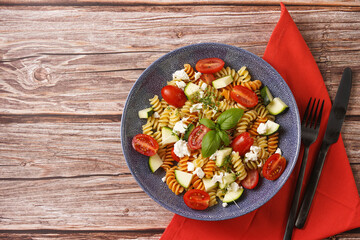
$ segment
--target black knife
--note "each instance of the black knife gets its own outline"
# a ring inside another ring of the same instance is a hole
[[[338,140],[340,132],[345,116],[349,100],[351,90],[352,82],[352,72],[350,68],[345,68],[341,80],[338,90],[336,94],[335,100],[331,109],[328,121],[326,130],[321,147],[310,176],[308,184],[305,191],[304,196],[295,224],[296,228],[303,228],[309,212],[311,205],[318,183],[327,153],[330,146]]]

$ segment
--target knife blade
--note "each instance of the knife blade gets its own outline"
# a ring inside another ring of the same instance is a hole
[[[342,76],[340,84],[338,90],[336,94],[335,100],[331,109],[325,133],[319,152],[318,156],[316,160],[309,179],[308,185],[305,190],[304,196],[295,224],[296,228],[303,228],[307,218],[311,205],[320,177],[321,173],[326,157],[329,147],[338,140],[340,133],[341,128],[345,117],[350,96],[351,89],[352,83],[352,72],[350,68],[345,68]]]

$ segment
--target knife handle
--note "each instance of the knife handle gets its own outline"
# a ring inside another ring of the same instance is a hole
[[[311,205],[320,177],[321,173],[325,160],[330,145],[323,142],[320,149],[319,153],[312,170],[308,184],[306,187],[303,200],[296,220],[295,225],[298,228],[303,228],[305,224]]]

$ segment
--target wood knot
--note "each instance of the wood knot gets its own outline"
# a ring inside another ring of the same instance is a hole
[[[177,32],[176,35],[179,39],[180,38],[183,36],[183,33],[181,32]]]
[[[38,67],[40,68],[35,69],[33,75],[34,73],[34,78],[39,81],[50,80],[50,75],[48,71],[44,68],[42,67]]]

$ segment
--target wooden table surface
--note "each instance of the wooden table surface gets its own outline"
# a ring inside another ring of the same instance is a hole
[[[170,51],[189,44],[204,42],[219,42],[237,46],[262,56],[271,34],[280,16],[279,1],[237,1],[203,0],[194,2],[189,0],[127,0],[120,2],[109,0],[100,1],[90,0],[0,0],[0,238],[9,239],[158,239],[174,214],[161,207],[147,196],[137,184],[127,168],[121,148],[120,135],[121,116],[127,94],[138,77],[153,61]],[[353,69],[353,86],[348,110],[342,130],[342,134],[353,173],[360,192],[360,2],[345,0],[290,0],[284,2],[313,54],[324,78],[330,97],[334,99],[343,69],[348,66]],[[360,239],[360,228],[334,236],[333,239]]]

